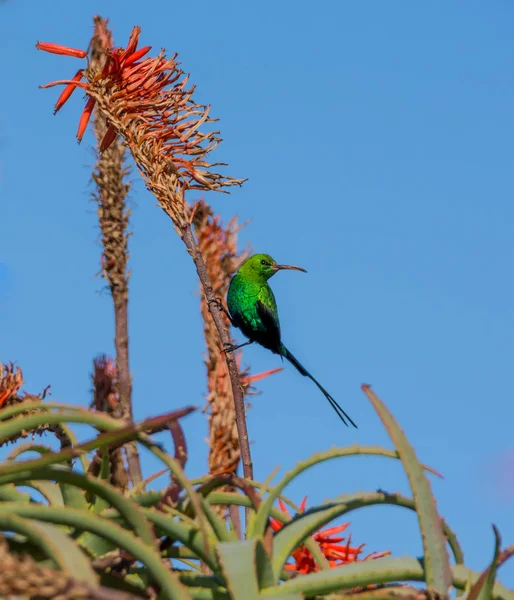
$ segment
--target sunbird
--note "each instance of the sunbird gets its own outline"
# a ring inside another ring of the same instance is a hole
[[[358,427],[336,401],[293,355],[281,341],[280,325],[276,300],[268,280],[280,270],[294,270],[306,273],[305,269],[295,266],[277,264],[271,256],[266,254],[254,254],[244,261],[230,282],[227,296],[228,316],[232,324],[239,329],[249,339],[245,343],[226,347],[224,352],[231,352],[237,349],[255,342],[288,360],[298,371],[302,375],[311,379],[325,396],[340,419],[348,426],[347,419],[354,427]]]

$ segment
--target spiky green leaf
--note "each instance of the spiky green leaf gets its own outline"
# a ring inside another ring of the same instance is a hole
[[[39,547],[57,566],[71,575],[78,580],[93,583],[97,581],[97,577],[88,560],[75,542],[56,526],[31,520],[0,510],[0,529],[4,531],[13,531],[26,536],[29,542]]]
[[[273,564],[272,563],[269,555],[265,548],[264,543],[257,539],[256,550],[256,565],[258,584],[260,589],[268,587],[274,584]]]
[[[284,593],[295,592],[303,593],[307,597],[337,592],[343,590],[375,584],[386,584],[395,582],[426,581],[426,576],[422,563],[417,559],[410,557],[389,557],[378,559],[352,563],[324,571],[301,576],[261,591],[261,597],[266,598],[280,598]],[[469,582],[473,583],[479,578],[480,574],[468,570],[461,565],[456,565],[451,568],[453,584],[457,589],[464,589]],[[514,592],[509,590],[496,581],[493,589],[492,600],[514,600]]]
[[[493,530],[495,538],[495,544],[492,562],[488,568],[481,574],[479,578],[470,590],[467,600],[491,600],[498,563],[498,559],[501,545],[501,538],[497,529],[493,524]]]
[[[155,547],[151,547],[138,539],[130,532],[104,518],[94,514],[70,508],[56,508],[39,505],[32,505],[13,503],[2,503],[0,507],[0,518],[14,515],[30,519],[72,527],[79,531],[90,531],[112,542],[118,547],[133,555],[136,561],[139,561],[145,565],[152,580],[161,588],[162,592],[175,600],[191,600],[191,597],[179,582],[177,576],[162,563],[161,558]]]
[[[443,596],[447,595],[451,582],[451,576],[449,558],[446,548],[441,519],[438,514],[435,499],[432,494],[430,484],[421,465],[418,461],[413,448],[401,428],[385,405],[372,390],[369,386],[363,384],[362,389],[374,407],[388,432],[395,447],[399,454],[406,472],[416,505],[419,524],[423,543],[426,574],[426,580],[428,588]]]
[[[52,480],[76,486],[104,499],[109,505],[116,509],[130,527],[133,527],[138,537],[150,546],[154,544],[153,532],[148,522],[140,512],[139,508],[135,503],[121,495],[118,490],[109,484],[93,477],[72,471],[65,467],[55,465],[25,472],[12,473],[8,475],[0,475],[0,484],[21,481],[25,479],[38,480]]]
[[[274,503],[281,495],[286,486],[299,475],[306,470],[322,462],[336,458],[342,457],[362,455],[373,456],[380,456],[390,458],[399,459],[400,456],[398,452],[375,446],[361,446],[356,445],[344,448],[334,448],[321,453],[316,453],[310,458],[304,461],[299,462],[295,468],[285,474],[281,481],[270,489],[269,494],[261,504],[254,520],[248,530],[248,536],[255,537],[262,537],[263,535]],[[423,466],[424,469],[439,475],[438,473],[429,467]]]
[[[256,564],[256,554],[257,540],[252,539],[248,540],[233,542],[223,542],[217,545],[216,549],[226,586],[230,593],[232,600],[259,600],[259,582],[257,577]]]

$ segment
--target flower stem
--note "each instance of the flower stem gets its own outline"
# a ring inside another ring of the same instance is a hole
[[[182,238],[194,262],[207,302],[209,309],[223,345],[230,345],[231,341],[228,329],[224,321],[223,314],[216,302],[216,297],[208,273],[207,267],[194,238],[190,225],[186,224],[182,229]],[[240,380],[238,368],[232,353],[224,353],[232,388],[236,414],[236,422],[241,450],[244,478],[253,479],[253,471],[245,413],[243,389]]]

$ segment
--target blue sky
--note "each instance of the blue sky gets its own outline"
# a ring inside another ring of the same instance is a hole
[[[439,509],[460,538],[468,565],[481,570],[491,558],[493,522],[501,529],[505,544],[514,542],[513,404],[510,380],[514,355],[514,287],[512,274],[514,206],[514,79],[513,4],[507,1],[406,3],[352,2],[260,2],[186,3],[86,2],[10,0],[0,7],[0,58],[4,84],[0,104],[0,361],[15,360],[24,370],[27,390],[36,392],[51,383],[54,399],[84,405],[90,402],[89,372],[94,355],[113,350],[112,307],[97,277],[100,252],[94,206],[90,201],[91,135],[78,147],[74,138],[82,102],[78,93],[55,118],[51,111],[59,90],[38,90],[38,84],[72,76],[79,65],[72,59],[36,52],[37,39],[86,48],[95,12],[110,19],[117,45],[124,45],[133,24],[142,26],[142,44],[177,52],[197,87],[197,101],[211,103],[225,140],[217,156],[230,164],[229,174],[250,179],[243,189],[207,198],[226,220],[234,214],[251,222],[241,235],[241,243],[308,270],[308,275],[285,271],[271,280],[280,308],[284,341],[359,423],[359,430],[344,429],[316,388],[290,367],[258,385],[263,393],[253,399],[248,421],[257,478],[264,479],[277,464],[285,471],[316,451],[350,443],[391,445],[379,421],[360,389],[361,382],[371,383],[403,427],[421,459],[443,473],[446,479],[432,481]],[[202,406],[205,386],[202,332],[194,267],[169,222],[134,173],[132,208],[130,328],[135,410],[138,419],[189,404]],[[409,490],[399,464],[384,459],[359,458],[329,462],[303,475],[286,492],[298,502],[307,494],[311,504],[358,489]],[[367,550],[391,549],[395,555],[421,553],[415,516],[385,506],[351,514],[353,541],[368,543]],[[190,447],[189,475],[200,475],[206,470],[206,419],[200,412],[183,421]],[[257,347],[249,347],[243,356],[256,372],[279,365],[279,358]],[[502,569],[501,580],[514,587],[514,562]]]

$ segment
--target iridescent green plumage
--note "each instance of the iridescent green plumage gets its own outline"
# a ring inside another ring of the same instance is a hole
[[[239,347],[256,342],[275,353],[289,360],[302,375],[311,379],[323,393],[341,420],[346,424],[346,418],[354,427],[358,427],[333,398],[309,372],[302,366],[281,341],[280,325],[276,301],[272,290],[267,282],[277,271],[285,269],[304,270],[298,267],[283,265],[278,265],[272,257],[266,254],[256,254],[249,257],[240,267],[230,284],[227,296],[227,303],[230,316],[233,325],[239,328],[249,341],[239,346],[231,347],[226,351],[232,351]]]

